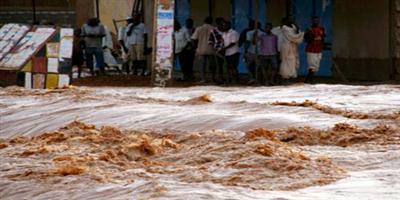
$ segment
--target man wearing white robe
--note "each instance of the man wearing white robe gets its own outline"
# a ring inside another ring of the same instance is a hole
[[[120,71],[121,69],[121,65],[120,65],[112,54],[113,44],[112,36],[110,31],[105,25],[106,35],[103,39],[102,44],[103,42],[103,48],[104,60],[108,67],[117,67]]]
[[[299,59],[298,46],[303,40],[304,34],[303,32],[298,32],[296,25],[290,21],[289,19],[287,24],[282,27],[282,32],[281,55],[281,60],[282,60],[280,68],[280,73],[283,79],[297,78],[297,73],[300,63]]]

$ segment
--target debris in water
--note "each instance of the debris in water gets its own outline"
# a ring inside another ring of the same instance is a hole
[[[288,102],[282,102],[276,101],[278,102],[271,103],[271,105],[278,106],[285,106],[306,107],[310,107],[328,114],[342,115],[344,117],[352,119],[377,119],[396,120],[400,120],[400,111],[389,114],[368,113],[364,113],[333,108],[329,106],[323,105],[313,101],[307,100],[303,101],[305,102],[294,102],[296,101]]]
[[[372,142],[375,144],[387,145],[388,144],[400,144],[400,130],[394,128],[389,126],[383,125],[379,125],[372,129],[359,128],[359,127],[344,123],[338,123],[333,128],[326,130],[322,130],[309,127],[295,128],[290,128],[286,130],[276,131],[279,132],[276,136],[278,140],[292,144],[303,145],[333,145],[340,146],[344,147],[367,142]]]
[[[188,104],[195,105],[199,104],[212,103],[211,97],[207,94],[204,94],[204,95],[190,99],[186,101],[183,101],[183,103]]]
[[[37,181],[52,180],[60,176],[74,175],[78,177],[84,177],[96,182],[115,182],[128,184],[138,178],[151,180],[150,176],[155,177],[190,183],[201,183],[208,182],[228,186],[235,186],[263,190],[289,190],[330,183],[344,177],[345,172],[333,163],[321,162],[316,158],[309,157],[297,149],[277,140],[277,133],[263,129],[249,131],[244,137],[238,137],[231,133],[215,131],[203,133],[196,133],[176,134],[168,132],[135,131],[123,130],[108,126],[100,127],[75,121],[56,131],[44,133],[38,136],[12,143],[14,139],[8,140],[10,154],[4,153],[0,154],[2,158],[16,159],[20,162],[26,162],[22,167],[8,171],[7,176],[14,180],[39,179]],[[20,175],[24,171],[31,171],[23,176]]]
[[[80,166],[78,166],[70,164],[70,165],[61,166],[55,169],[56,174],[58,174],[62,176],[77,175],[83,174],[86,171],[84,167]]]
[[[4,143],[0,143],[0,149],[3,149],[8,147],[8,145]]]

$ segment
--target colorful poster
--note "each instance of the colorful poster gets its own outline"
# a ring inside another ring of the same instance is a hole
[[[64,28],[60,30],[60,39],[59,58],[61,62],[64,58],[72,58],[73,48],[73,38],[74,30],[69,28]]]
[[[0,30],[0,60],[1,60],[9,53],[14,49],[17,44],[25,35],[29,30],[29,26],[17,24],[5,24]]]
[[[47,67],[47,72],[52,73],[58,73],[59,71],[59,62],[58,58],[48,58]]]
[[[62,38],[60,44],[59,59],[62,60],[64,58],[72,58],[73,44],[73,39],[72,37]]]
[[[61,39],[67,37],[73,37],[74,35],[74,30],[70,28],[62,28],[60,31],[60,37]]]
[[[153,85],[159,87],[165,87],[168,81],[172,78],[173,62],[173,42],[174,20],[174,0],[157,0],[156,21],[155,20],[156,26],[155,36],[156,40],[155,55],[155,59],[154,68]]]
[[[32,61],[29,61],[29,62],[25,64],[25,65],[21,71],[26,72],[31,72],[32,70]]]
[[[46,75],[44,74],[33,74],[33,89],[44,89],[45,87],[45,83]]]
[[[28,32],[22,39],[15,47],[12,52],[6,54],[2,60],[0,60],[0,68],[8,70],[17,70],[21,69],[24,65],[36,52],[40,50],[40,49],[50,38],[55,32],[55,29],[51,28],[43,28],[40,27],[33,30],[35,31]],[[6,35],[3,39],[8,37]]]
[[[26,72],[25,75],[25,79],[24,84],[25,88],[30,89],[32,88],[32,74],[30,72]]]
[[[41,73],[46,73],[47,71],[47,58],[45,57],[33,57],[32,60],[32,72]]]
[[[47,74],[46,81],[46,89],[53,89],[58,87],[59,80],[57,79],[59,79],[59,75],[57,74]]]
[[[47,43],[46,46],[46,53],[47,57],[49,57],[58,58],[59,56],[59,43]]]
[[[59,77],[58,82],[58,86],[59,88],[66,87],[70,85],[70,79],[69,75],[64,74],[60,74]]]

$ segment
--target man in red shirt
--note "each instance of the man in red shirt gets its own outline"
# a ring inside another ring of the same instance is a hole
[[[320,21],[318,17],[312,17],[312,27],[307,30],[305,36],[305,40],[307,44],[306,48],[308,67],[308,73],[307,77],[305,81],[307,83],[312,83],[313,81],[314,74],[318,71],[320,66],[320,62],[322,58],[322,54],[325,35],[325,31],[323,27],[320,26]]]

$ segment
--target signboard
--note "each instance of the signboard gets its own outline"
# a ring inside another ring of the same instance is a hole
[[[66,28],[60,28],[60,41],[49,42],[56,33],[56,29],[49,27],[33,27],[32,29],[28,26],[16,24],[5,24],[0,30],[0,70],[14,70],[24,74],[24,86],[27,88],[42,89],[49,88],[64,87],[69,85],[71,80],[69,75],[72,71],[73,37],[74,29]],[[45,55],[41,54],[45,51]]]
[[[72,59],[73,47],[73,29],[65,28],[64,28],[60,30],[60,39],[59,56],[59,60],[62,61],[66,58]]]
[[[23,37],[10,52],[4,56],[4,58],[0,60],[0,68],[8,70],[20,70],[36,52],[40,50],[45,43],[52,37],[56,30],[52,28],[43,28],[39,27],[27,33]],[[7,39],[7,37],[3,37],[3,39]]]
[[[0,61],[10,52],[25,35],[29,30],[31,28],[25,25],[13,24],[7,24],[0,28]]]
[[[155,40],[154,42],[155,46],[153,57],[154,64],[153,65],[153,75],[152,80],[153,86],[160,87],[165,87],[168,81],[172,78],[173,62],[173,43],[174,21],[174,0],[157,0],[155,12],[155,22],[154,26],[155,28],[153,32]]]

